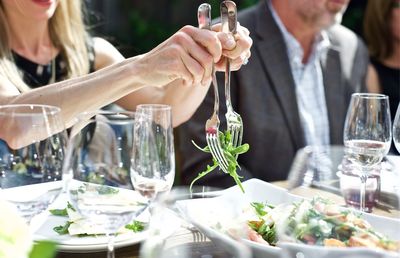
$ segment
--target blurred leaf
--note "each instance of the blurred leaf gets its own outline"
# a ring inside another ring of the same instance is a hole
[[[40,241],[35,243],[31,252],[29,256],[29,258],[51,258],[55,257],[57,249],[57,244],[53,242],[47,241]]]

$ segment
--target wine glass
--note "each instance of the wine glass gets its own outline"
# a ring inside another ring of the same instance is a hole
[[[66,140],[66,135],[61,117],[61,111],[58,107],[43,105],[10,105],[0,106],[0,198],[3,198],[12,203],[16,206],[20,214],[29,224],[32,218],[44,210],[52,203],[62,190],[62,166],[65,152]]]
[[[244,221],[239,221],[238,217],[242,210],[236,207],[226,207],[226,203],[230,201],[237,204],[239,200],[225,196],[221,196],[221,189],[205,186],[195,186],[191,189],[187,186],[178,186],[172,188],[168,195],[158,195],[153,204],[153,213],[149,228],[149,236],[140,247],[140,257],[145,258],[212,257],[226,257],[247,258],[251,258],[251,250],[241,240],[245,233],[247,228]],[[225,225],[227,227],[226,231],[221,230]]]
[[[168,193],[172,186],[174,181],[175,171],[175,164],[174,147],[172,123],[171,107],[167,105],[149,104],[137,106],[136,114],[141,115],[136,119],[135,128],[135,133],[133,147],[132,180],[135,189],[152,200],[158,195]]]
[[[365,93],[354,93],[352,97],[347,113],[344,129],[344,144],[346,148],[346,155],[349,160],[358,170],[358,174],[361,180],[360,195],[360,211],[366,211],[365,204],[366,181],[369,175],[376,165],[380,163],[389,150],[391,142],[391,122],[388,97],[386,95]]]
[[[393,124],[393,140],[396,148],[399,153],[400,153],[400,103],[399,103],[395,117]]]
[[[131,178],[133,143],[135,121],[136,115],[130,112],[97,111],[99,112],[89,112],[79,115],[77,123],[73,126],[64,166],[67,184],[67,193],[72,204],[81,214],[107,235],[108,239],[108,248],[107,257],[114,257],[114,238],[119,229],[130,222],[147,208],[149,204],[149,200],[133,190]]]

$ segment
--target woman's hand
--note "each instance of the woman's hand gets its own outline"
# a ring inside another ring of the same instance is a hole
[[[222,48],[221,43],[216,32],[203,30],[190,26],[185,26],[161,44],[143,56],[138,60],[139,66],[139,75],[142,79],[144,84],[155,86],[164,86],[178,79],[182,79],[184,84],[188,85],[197,84],[207,85],[211,77],[212,63],[220,60],[222,53]]]
[[[213,30],[217,32],[223,49],[222,53],[223,57],[227,57],[231,59],[231,70],[238,70],[246,62],[247,62],[251,55],[250,49],[252,45],[253,41],[249,36],[250,32],[247,28],[243,27],[238,23],[237,26],[237,32],[234,36],[230,34],[221,32],[221,24],[214,25]],[[216,64],[216,69],[219,71],[225,71],[226,58],[221,58]]]
[[[143,84],[155,86],[164,86],[176,80],[181,79],[185,85],[198,85],[196,84],[208,85],[211,80],[212,63],[216,63],[217,70],[224,71],[225,57],[231,58],[231,70],[238,70],[246,59],[250,58],[250,49],[252,42],[248,30],[238,24],[237,34],[234,36],[226,33],[220,32],[221,28],[220,24],[213,27],[213,31],[204,30],[191,26],[185,26],[171,37],[149,52],[141,57],[138,61],[139,67],[139,71],[136,75],[140,76]]]

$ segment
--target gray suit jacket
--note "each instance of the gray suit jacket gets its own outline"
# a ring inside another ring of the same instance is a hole
[[[250,143],[250,149],[248,153],[240,155],[238,160],[241,166],[238,173],[246,179],[254,177],[267,181],[282,180],[286,179],[293,159],[298,149],[305,146],[305,140],[299,116],[295,92],[295,84],[292,75],[283,37],[272,16],[267,6],[266,1],[262,0],[259,4],[241,12],[238,18],[241,24],[249,29],[254,42],[251,50],[252,54],[248,64],[239,71],[232,73],[231,94],[233,107],[242,117],[244,125],[243,143]],[[340,25],[336,25],[328,30],[328,35],[331,42],[331,46],[326,56],[321,62],[330,129],[330,138],[331,144],[342,144],[344,122],[350,98],[353,92],[365,91],[365,79],[368,62],[368,56],[365,46],[357,36],[352,32]],[[205,100],[190,121],[182,125],[179,132],[179,143],[181,154],[181,182],[186,185],[192,181],[197,174],[205,169],[207,164],[212,164],[211,156],[203,153],[196,149],[191,143],[192,139],[201,146],[206,146],[204,127],[206,121],[212,113],[214,99],[211,87]],[[226,187],[234,184],[232,179],[221,171],[214,171],[198,183],[202,184]],[[221,76],[219,82],[221,131],[226,129],[226,123],[224,115],[226,111],[223,89],[224,84]]]

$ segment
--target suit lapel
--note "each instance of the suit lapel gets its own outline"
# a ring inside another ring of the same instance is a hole
[[[332,144],[336,144],[343,143],[342,134],[344,123],[344,119],[345,119],[343,115],[346,111],[347,107],[343,101],[344,97],[344,85],[341,74],[342,74],[341,70],[340,55],[338,51],[334,46],[331,46],[328,51],[325,59],[321,60],[321,64],[323,76],[323,80],[325,89],[325,96],[328,114],[329,123],[330,129],[330,140]]]
[[[283,112],[285,121],[290,131],[293,144],[297,148],[303,147],[305,143],[303,131],[300,122],[295,91],[295,85],[290,66],[287,54],[286,47],[283,37],[271,14],[266,1],[261,1],[259,5],[262,5],[257,14],[256,30],[257,38],[256,50],[261,57],[261,61],[267,77],[270,82],[273,93],[278,100],[278,102]]]

